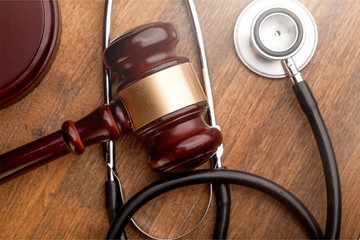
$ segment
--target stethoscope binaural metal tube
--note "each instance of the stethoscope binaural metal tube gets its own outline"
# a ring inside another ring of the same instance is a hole
[[[115,159],[115,145],[113,141],[108,141],[103,144],[103,156],[106,162],[107,166],[107,171],[108,179],[105,183],[105,192],[106,206],[108,213],[108,217],[110,224],[115,217],[118,210],[123,204],[121,197],[121,184],[118,177],[116,172]],[[113,0],[105,0],[104,16],[103,21],[103,33],[102,46],[103,52],[108,46],[110,41],[111,23],[112,10]],[[111,76],[110,70],[103,64],[103,78],[104,104],[109,105],[112,99],[111,80],[110,78]],[[127,239],[124,232],[121,237],[123,239]]]
[[[212,90],[210,77],[203,37],[201,28],[195,4],[193,0],[188,0],[186,1],[191,17],[191,18],[195,33],[196,41],[200,57],[200,63],[202,70],[202,74],[204,83],[205,93],[207,97],[209,107],[207,111],[207,115],[208,119],[210,125],[214,127],[221,128],[217,124]],[[216,219],[214,232],[213,237],[215,239],[226,239],[230,220],[231,200],[230,188],[229,188],[228,184],[220,183],[213,183],[212,186],[214,190],[216,202]],[[223,153],[223,144],[221,144],[216,152],[212,158],[214,162],[214,169],[220,169],[224,168],[222,162],[221,157]]]

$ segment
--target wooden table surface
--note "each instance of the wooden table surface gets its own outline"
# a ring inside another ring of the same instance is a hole
[[[325,185],[320,158],[309,126],[293,94],[290,79],[272,80],[258,76],[247,69],[239,60],[233,44],[233,30],[237,17],[250,0],[196,0],[206,46],[218,121],[224,136],[224,164],[227,168],[251,172],[273,180],[291,191],[310,209],[324,230],[326,215]],[[342,186],[343,206],[341,237],[346,239],[359,237],[360,233],[360,68],[360,0],[301,0],[316,19],[319,35],[318,48],[310,64],[301,72],[314,92],[331,136],[338,162]],[[0,111],[0,148],[2,153],[58,130],[64,121],[80,119],[102,103],[102,52],[101,48],[103,0],[60,0],[58,4],[61,18],[61,38],[53,65],[40,85],[29,95],[19,102]],[[101,143],[88,148],[84,154],[63,157],[0,186],[0,238],[70,238],[104,238],[109,227],[104,202],[104,182],[106,178],[106,167],[102,155]],[[306,233],[296,219],[278,202],[258,192],[242,187],[232,186],[232,206],[229,238],[307,238]],[[196,71],[200,73],[198,57],[193,33],[184,0],[124,0],[115,2],[113,15],[112,37],[141,24],[158,21],[169,21],[177,26],[181,40],[177,51],[179,55],[187,56],[193,61]],[[147,231],[160,237],[171,237],[189,229],[200,219],[208,201],[208,187],[204,185],[184,188],[163,196],[151,202],[135,216],[135,220]],[[121,137],[116,143],[117,165],[127,198],[160,177],[149,169],[146,162],[146,153],[139,139],[133,133]],[[214,202],[202,225],[187,237],[193,239],[211,239],[215,217]],[[128,238],[146,238],[129,223],[127,230]]]

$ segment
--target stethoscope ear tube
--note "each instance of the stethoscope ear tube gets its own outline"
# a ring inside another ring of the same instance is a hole
[[[322,162],[323,169],[325,177],[327,197],[327,216],[325,234],[325,239],[338,239],[340,235],[341,215],[341,192],[339,175],[334,152],[330,138],[323,119],[319,110],[315,99],[306,81],[302,81],[294,84],[293,89],[299,103],[308,120],[314,135],[318,147]]]

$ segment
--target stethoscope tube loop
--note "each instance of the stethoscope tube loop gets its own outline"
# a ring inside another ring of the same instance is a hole
[[[108,232],[107,238],[118,238],[124,230],[127,223],[133,214],[145,204],[154,198],[164,193],[181,187],[198,184],[212,183],[215,184],[236,184],[252,188],[267,194],[279,201],[289,208],[302,223],[308,233],[310,238],[322,238],[323,235],[318,223],[306,207],[292,194],[282,187],[271,181],[261,177],[249,173],[231,170],[217,169],[215,170],[203,170],[195,171],[162,179],[150,185],[138,193],[126,203],[117,215]],[[305,80],[294,84],[293,89],[301,107],[307,117],[315,138],[320,154],[324,172],[325,178],[327,197],[327,216],[325,234],[325,239],[338,239],[340,235],[341,215],[341,195],[339,175],[336,162],[335,156],[329,135],[314,97]]]
[[[251,188],[267,194],[276,199],[289,208],[292,212],[302,223],[308,233],[310,238],[314,238],[318,239],[323,237],[320,226],[310,212],[295,196],[285,189],[273,182],[262,177],[245,172],[230,170],[216,169],[218,170],[200,170],[163,178],[145,188],[133,196],[120,210],[109,229],[106,238],[109,239],[115,239],[119,238],[133,214],[149,201],[164,193],[181,187],[199,184],[207,184],[211,183],[216,184],[235,184]]]

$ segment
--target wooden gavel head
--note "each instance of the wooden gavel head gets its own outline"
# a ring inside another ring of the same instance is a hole
[[[173,25],[169,23],[153,23],[133,29],[116,38],[104,52],[104,62],[109,69],[117,74],[116,91],[124,105],[133,131],[143,139],[150,152],[148,162],[153,170],[158,172],[173,173],[191,170],[208,160],[216,151],[222,140],[221,132],[216,128],[208,126],[202,118],[208,106],[206,97],[188,58],[176,56],[175,49],[179,39],[176,31]]]

